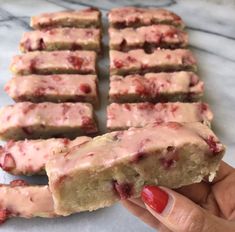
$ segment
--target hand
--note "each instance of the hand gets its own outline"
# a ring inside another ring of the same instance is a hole
[[[143,199],[131,199],[123,201],[123,205],[132,213],[143,221],[161,232],[235,232],[235,169],[222,161],[217,176],[212,183],[206,181],[188,186],[183,187],[174,191],[164,187],[151,186],[147,186],[142,190],[141,197]]]

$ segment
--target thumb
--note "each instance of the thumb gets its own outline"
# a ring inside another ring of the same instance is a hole
[[[150,212],[154,216],[163,224],[169,229],[175,232],[209,232],[233,231],[229,227],[229,223],[224,220],[214,216],[200,207],[189,199],[178,193],[172,190],[166,188],[154,186],[147,186],[142,190],[141,197],[144,202],[146,207]]]

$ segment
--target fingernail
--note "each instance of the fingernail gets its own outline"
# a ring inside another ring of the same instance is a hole
[[[146,204],[155,211],[160,214],[161,214],[166,207],[168,203],[169,197],[168,193],[167,193],[162,189],[156,186],[145,186],[142,191],[141,193],[141,197],[145,204]]]

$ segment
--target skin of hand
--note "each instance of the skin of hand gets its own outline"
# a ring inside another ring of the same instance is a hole
[[[222,161],[216,177],[212,182],[204,181],[199,183],[173,190],[164,187],[150,186],[145,186],[142,191],[140,199],[131,199],[122,201],[122,204],[133,214],[152,227],[156,229],[160,232],[235,232],[235,169]]]

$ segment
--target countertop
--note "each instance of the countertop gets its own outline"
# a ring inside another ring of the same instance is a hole
[[[190,45],[198,60],[199,70],[199,74],[201,78],[205,83],[205,94],[204,101],[209,103],[214,113],[213,129],[221,140],[227,146],[227,150],[224,160],[235,167],[235,53],[235,0],[211,0],[207,1],[193,0],[151,0],[147,1],[137,0],[138,1],[124,0],[115,1],[95,0],[91,1],[83,0],[78,1],[74,0],[0,0],[0,68],[1,72],[0,83],[0,106],[12,103],[12,101],[5,93],[3,88],[7,80],[11,79],[11,74],[8,69],[12,56],[18,53],[18,44],[23,32],[29,30],[28,22],[31,15],[35,15],[44,12],[48,12],[69,9],[77,9],[92,6],[98,7],[102,10],[103,19],[110,8],[126,5],[163,7],[171,10],[182,16],[187,25],[187,30],[190,36]],[[35,218],[30,220],[18,218],[11,219],[0,228],[1,232],[25,231],[23,232],[58,231],[106,232],[143,231],[154,231],[137,219],[124,209],[120,204],[116,204],[115,206],[90,213],[80,213],[66,218],[48,219]],[[102,99],[102,108],[97,112],[101,127],[101,132],[105,131],[104,123],[106,119],[105,114],[105,106],[107,102],[108,78],[108,59],[100,61],[100,91]],[[0,183],[7,183],[14,177],[0,171]],[[27,180],[31,183],[42,183],[46,181],[45,178],[23,178]],[[107,46],[107,34],[103,39]],[[107,19],[104,19],[104,25],[107,25]]]

